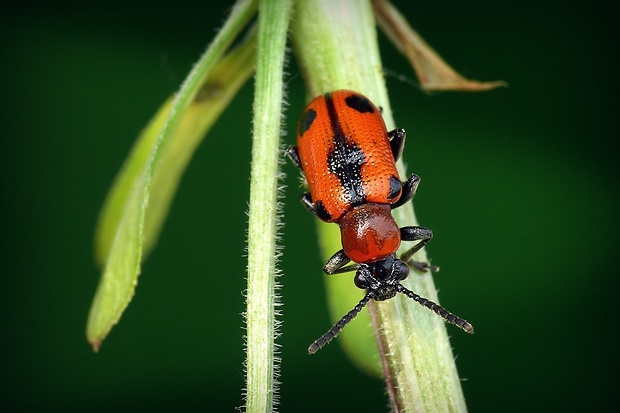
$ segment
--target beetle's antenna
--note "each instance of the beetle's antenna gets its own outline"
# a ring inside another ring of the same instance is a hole
[[[448,322],[455,325],[468,333],[474,333],[474,328],[470,323],[463,319],[451,313],[441,306],[431,301],[416,294],[400,284],[396,286],[398,292],[401,292],[421,305],[428,308]]]
[[[372,292],[368,292],[353,309],[344,316],[329,330],[313,343],[309,346],[308,351],[309,354],[314,354],[338,335],[342,330],[367,304],[373,296]]]

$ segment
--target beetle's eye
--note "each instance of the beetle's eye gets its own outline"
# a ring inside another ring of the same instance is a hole
[[[369,285],[369,281],[367,277],[367,273],[368,271],[366,267],[365,266],[361,266],[356,273],[354,278],[354,282],[357,287],[361,289],[367,289]]]
[[[409,273],[409,269],[407,265],[402,261],[401,260],[397,260],[394,264],[392,270],[392,276],[397,280],[401,281],[407,278]]]

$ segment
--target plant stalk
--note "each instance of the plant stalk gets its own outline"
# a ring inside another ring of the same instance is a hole
[[[277,295],[276,266],[279,213],[278,208],[278,181],[281,174],[279,170],[282,102],[284,98],[284,73],[287,33],[292,6],[292,0],[262,0],[259,5],[254,110],[248,233],[248,279],[246,320],[247,324],[246,397],[246,412],[272,412],[277,401],[278,384],[277,380],[278,370],[275,340],[277,332],[276,309],[278,299]]]
[[[369,344],[374,338],[367,323],[360,323],[354,328],[352,322],[339,337],[347,353],[362,369],[373,371],[385,376],[392,409],[399,412],[438,412],[467,411],[444,321],[437,315],[400,294],[394,298],[368,307],[373,314],[375,332],[379,345],[382,368],[375,362],[378,352],[376,342]],[[311,97],[333,90],[346,88],[361,92],[381,108],[388,130],[394,129],[395,125],[383,75],[372,8],[368,0],[298,0],[296,13],[297,19],[292,26],[295,51]],[[349,277],[330,276],[327,282],[331,304],[332,317],[337,320],[347,311],[340,302],[351,308],[360,295],[352,284]],[[432,276],[428,274],[420,274],[413,271],[403,285],[426,298],[438,302]],[[337,231],[321,223],[318,230],[322,246],[331,246],[322,252],[326,260],[335,252],[339,242]],[[398,225],[418,225],[411,202],[393,211]],[[424,249],[416,254],[415,260],[425,262],[427,258]],[[397,165],[402,178],[407,176],[404,164],[401,160]],[[350,338],[351,330],[366,329],[366,335],[355,331],[356,339]],[[333,280],[342,277],[345,281]]]

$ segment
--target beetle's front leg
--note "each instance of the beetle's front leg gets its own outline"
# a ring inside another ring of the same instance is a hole
[[[341,249],[332,256],[324,266],[323,269],[326,274],[330,275],[342,273],[356,270],[359,266],[356,264],[345,266],[352,260],[345,254],[343,249]]]

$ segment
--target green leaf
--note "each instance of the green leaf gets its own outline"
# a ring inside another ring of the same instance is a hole
[[[117,230],[110,247],[110,253],[103,270],[103,274],[96,292],[89,316],[87,328],[87,338],[97,352],[102,341],[113,326],[119,319],[122,312],[133,296],[136,280],[140,270],[140,264],[142,253],[142,240],[144,217],[147,202],[146,173],[134,181],[134,186],[130,189],[124,211],[120,218]]]
[[[215,122],[228,105],[239,89],[248,79],[254,68],[255,50],[253,33],[249,41],[238,47],[223,58],[213,70],[202,87],[197,97],[187,109],[177,131],[171,138],[165,149],[161,151],[160,158],[154,169],[150,190],[150,196],[145,218],[143,260],[152,249],[156,242],[181,178],[193,154]],[[107,198],[98,225],[95,241],[97,261],[101,264],[105,263],[119,221],[131,191],[131,187],[144,169],[149,155],[152,151],[157,138],[170,114],[173,97],[171,97],[160,109],[139,137]]]
[[[255,53],[252,35],[225,58],[221,57],[252,16],[256,8],[256,1],[238,1],[225,25],[191,72],[177,95],[166,102],[141,135],[119,175],[104,205],[97,228],[95,246],[97,259],[103,267],[103,273],[90,311],[87,328],[87,338],[96,350],[117,321],[133,296],[142,260],[154,244],[166,216],[180,178],[197,146],[217,118],[252,72]]]

